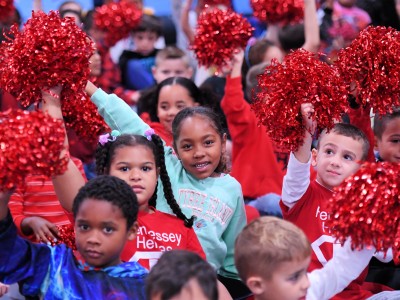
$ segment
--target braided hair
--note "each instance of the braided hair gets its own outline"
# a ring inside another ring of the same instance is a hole
[[[171,209],[176,216],[184,221],[185,227],[192,227],[194,220],[194,216],[187,218],[181,210],[173,194],[169,176],[166,169],[163,142],[159,136],[155,134],[151,134],[151,142],[145,137],[140,135],[136,135],[122,134],[124,135],[117,136],[115,140],[102,144],[99,143],[95,153],[96,165],[96,173],[99,175],[109,175],[111,163],[114,159],[115,154],[117,149],[124,147],[130,146],[134,147],[140,145],[151,149],[155,159],[156,167],[160,169],[160,178],[163,185],[164,196]],[[155,207],[157,198],[157,191],[158,183],[152,196],[149,200],[149,205]]]

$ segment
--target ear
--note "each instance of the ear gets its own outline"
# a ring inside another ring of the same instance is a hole
[[[153,78],[156,72],[156,70],[157,70],[155,65],[154,64],[151,68],[151,71],[153,76]]]
[[[379,151],[378,144],[378,139],[374,134],[374,149],[375,151]]]
[[[221,149],[222,154],[225,154],[226,153],[226,149],[227,135],[225,132],[222,137],[221,144],[222,148]]]
[[[264,293],[265,293],[265,286],[264,286],[262,278],[257,276],[251,276],[246,280],[246,284],[251,291],[254,295],[260,295]]]
[[[194,76],[193,75],[194,71],[192,67],[190,67],[192,66],[188,67],[187,73],[190,79]]]
[[[318,166],[317,165],[317,160],[318,150],[314,148],[313,150],[312,148],[311,157],[311,165],[314,167]]]
[[[127,236],[127,240],[134,240],[136,238],[139,226],[138,227],[138,222],[136,221],[128,230]]]
[[[157,178],[159,177],[160,173],[160,168],[159,166],[156,170]]]

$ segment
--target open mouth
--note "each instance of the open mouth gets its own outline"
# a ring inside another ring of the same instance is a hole
[[[209,164],[209,162],[205,162],[204,163],[200,163],[193,165],[196,167],[194,168],[201,169],[207,167]]]

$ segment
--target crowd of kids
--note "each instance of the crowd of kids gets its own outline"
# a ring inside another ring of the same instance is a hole
[[[369,106],[361,106],[354,102],[355,91],[349,98],[350,111],[328,131],[322,131],[316,140],[313,105],[305,100],[298,111],[306,131],[302,146],[294,153],[280,149],[259,125],[251,104],[257,85],[257,78],[273,60],[280,63],[290,51],[301,48],[311,52],[324,51],[331,60],[370,24],[399,26],[399,16],[376,17],[384,11],[396,12],[396,0],[387,0],[378,12],[361,0],[304,0],[304,19],[299,23],[284,26],[264,23],[243,49],[234,49],[234,55],[221,74],[215,75],[212,68],[200,68],[189,49],[164,43],[162,21],[138,0],[128,0],[144,11],[140,23],[126,39],[111,47],[104,42],[105,34],[94,23],[94,11],[83,11],[78,2],[66,1],[59,7],[60,17],[72,17],[94,43],[96,50],[90,60],[91,73],[85,91],[110,129],[96,138],[96,143],[85,140],[69,129],[65,129],[65,150],[59,155],[69,157],[66,173],[45,179],[32,174],[26,178],[25,189],[6,190],[0,193],[0,298],[9,299],[246,299],[266,300],[322,299],[400,299],[400,273],[389,250],[386,256],[371,246],[351,250],[351,240],[339,245],[327,224],[330,214],[328,203],[336,187],[356,172],[365,161],[400,162],[400,110],[373,116]],[[179,37],[187,37],[177,44],[193,42],[197,15],[205,8],[235,9],[233,3],[199,0],[195,3],[189,0],[178,6],[180,19],[175,26]],[[54,86],[42,91],[40,110],[62,120],[61,98],[63,86]],[[63,226],[73,227],[76,247],[72,249],[58,242]],[[21,108],[12,95],[2,91],[0,101],[1,111]],[[20,19],[17,10],[15,15],[1,22],[3,32]],[[42,10],[41,0],[33,0],[35,10]]]

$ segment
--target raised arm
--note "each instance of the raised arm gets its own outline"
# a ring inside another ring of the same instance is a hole
[[[304,28],[305,42],[302,47],[306,50],[312,52],[317,52],[319,48],[320,44],[320,37],[319,26],[317,18],[317,12],[316,7],[315,0],[304,0]]]
[[[305,126],[305,136],[303,145],[295,152],[290,154],[290,156],[287,171],[283,181],[282,194],[282,200],[283,204],[291,209],[306,191],[310,183],[310,161],[311,155],[312,135],[314,132],[316,125],[311,119],[311,115],[315,112],[313,107],[309,102],[301,105],[300,111],[303,118],[303,123]]]
[[[94,85],[90,82],[88,82],[86,88],[86,93],[91,97],[91,101],[96,105],[100,114],[104,119],[108,126],[113,130],[117,130],[124,134],[136,134],[143,135],[146,130],[150,128],[131,108],[127,103],[114,94],[108,94]]]
[[[69,158],[67,170],[64,174],[53,177],[52,180],[54,187],[56,193],[61,205],[66,211],[71,212],[74,199],[80,189],[85,183],[85,179],[73,161]],[[60,100],[61,87],[55,87],[41,93],[43,101],[42,106],[42,110],[57,119],[63,119]],[[61,155],[63,158],[66,154],[69,157],[68,152],[68,141],[67,134],[65,134],[65,150]]]
[[[186,37],[189,43],[192,43],[194,39],[195,35],[194,31],[193,30],[190,25],[189,20],[189,15],[192,5],[192,0],[186,0],[186,1],[182,7],[181,16],[181,17],[180,21],[182,30]]]

